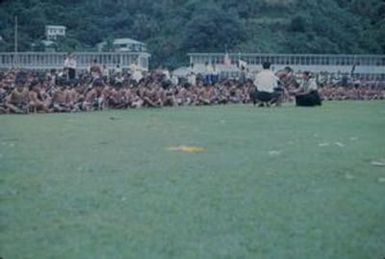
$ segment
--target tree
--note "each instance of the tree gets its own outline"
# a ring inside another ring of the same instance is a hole
[[[292,19],[289,27],[290,31],[297,32],[304,32],[306,31],[307,23],[306,19],[302,16],[298,16],[300,15],[296,16]]]
[[[246,38],[246,31],[242,23],[239,18],[220,9],[214,8],[210,8],[204,9],[197,10],[191,21],[187,23],[184,37],[183,46],[190,51],[207,51],[224,50],[224,46],[227,45],[231,48],[241,42]]]
[[[223,52],[226,44],[231,51],[265,52],[362,53],[385,53],[384,36],[385,29],[384,22],[385,4],[383,0],[229,0],[56,0],[0,0],[0,35],[5,40],[0,45],[1,51],[12,51],[14,46],[14,15],[19,16],[19,51],[31,50],[31,43],[39,41],[44,38],[44,25],[63,25],[67,27],[67,38],[59,42],[59,49],[68,49],[85,50],[94,49],[96,44],[104,40],[122,37],[129,37],[146,42],[152,55],[152,64],[166,64],[170,66],[177,66],[187,62],[186,53],[193,51],[208,51]]]

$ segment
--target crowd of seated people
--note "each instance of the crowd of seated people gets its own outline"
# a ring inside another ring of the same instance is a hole
[[[142,78],[138,81],[132,79],[132,75],[128,73],[114,75],[109,78],[93,77],[89,73],[82,74],[78,80],[68,80],[51,73],[43,76],[34,72],[12,72],[0,74],[0,113],[56,112],[71,112],[110,109],[121,109],[147,107],[180,106],[185,105],[207,105],[233,103],[249,103],[249,92],[253,87],[251,82],[241,85],[234,80],[224,81],[215,85],[209,85],[197,78],[195,86],[183,80],[175,85],[169,80],[165,80],[163,74],[154,72]]]
[[[350,88],[339,86],[325,86],[320,89],[320,93],[324,100],[328,101],[355,100],[381,100],[385,99],[384,88],[383,86],[375,85],[368,85],[364,86],[348,87]]]
[[[110,109],[121,109],[149,107],[204,105],[247,103],[253,102],[251,97],[255,87],[252,80],[245,80],[227,79],[210,83],[205,82],[204,76],[197,75],[192,82],[187,78],[171,78],[161,71],[156,70],[149,73],[143,73],[139,78],[129,71],[112,71],[108,74],[96,71],[80,73],[75,80],[69,80],[65,73],[54,71],[46,72],[10,70],[6,72],[0,72],[0,113],[14,113],[49,112],[74,112]],[[325,86],[319,89],[321,97],[325,100],[364,100],[385,99],[385,87],[366,85],[349,88]],[[289,91],[298,85],[294,80],[280,77],[283,85]],[[285,101],[294,101],[293,97],[286,95]]]

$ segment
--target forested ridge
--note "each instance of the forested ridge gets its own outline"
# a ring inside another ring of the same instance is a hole
[[[129,37],[147,43],[152,56],[152,62],[155,66],[161,64],[174,67],[187,62],[186,53],[195,51],[204,52],[224,52],[226,48],[231,52],[307,53],[358,53],[385,54],[385,0],[207,0],[32,0],[2,0],[0,6],[0,35],[3,39],[0,43],[0,51],[12,51],[14,46],[14,16],[18,15],[19,33],[19,51],[32,50],[32,42],[38,51],[41,40],[45,38],[44,33],[45,25],[65,25],[67,29],[67,37],[59,41],[57,48],[61,51],[78,50],[94,50],[96,44],[102,41],[109,41],[118,37]]]

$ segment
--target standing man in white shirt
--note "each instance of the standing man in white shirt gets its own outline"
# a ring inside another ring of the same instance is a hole
[[[194,65],[192,62],[190,66],[187,70],[187,76],[186,74],[187,82],[192,86],[196,86],[196,74],[195,70]]]
[[[265,106],[263,105],[269,106],[275,103],[277,106],[281,104],[281,99],[282,93],[277,91],[279,79],[275,75],[270,69],[270,62],[264,62],[262,66],[263,66],[263,70],[258,73],[255,78],[254,83],[256,87],[256,91],[251,95],[254,105],[258,102],[260,102],[259,106]]]
[[[73,54],[74,53],[69,53],[66,58],[64,62],[64,69],[66,70],[68,79],[70,80],[74,80],[76,76],[76,72],[77,62]]]

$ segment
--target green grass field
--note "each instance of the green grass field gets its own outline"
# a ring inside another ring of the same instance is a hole
[[[385,167],[372,165],[371,161],[385,160],[385,102],[329,102],[318,108],[297,108],[291,105],[279,108],[257,108],[242,105],[207,107],[192,107],[114,111],[72,114],[41,114],[25,116],[0,116],[0,224],[0,256],[4,259],[31,258],[179,258],[307,258],[368,258],[381,259],[385,257]],[[167,150],[168,146],[191,145],[206,148],[203,153],[187,153]]]

